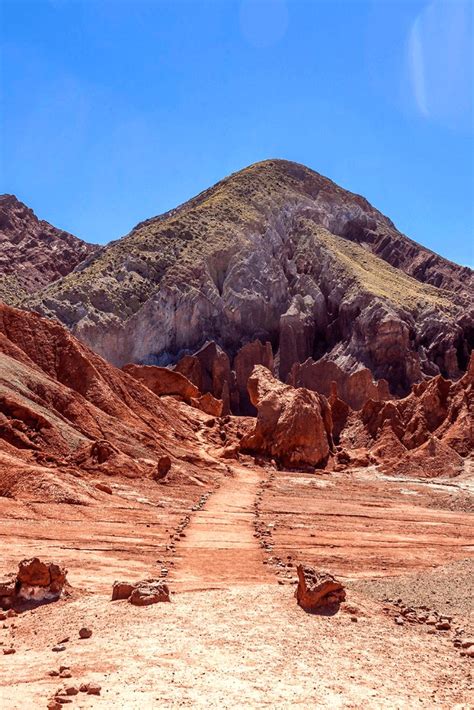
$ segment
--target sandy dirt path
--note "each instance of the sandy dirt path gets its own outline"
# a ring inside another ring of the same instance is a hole
[[[254,505],[259,485],[263,476],[262,470],[233,466],[231,475],[224,479],[218,491],[211,496],[202,510],[194,514],[178,546],[172,578],[173,588],[180,591],[198,590],[222,588],[245,584],[266,583],[276,584],[276,577],[263,563],[263,555],[254,533]]]

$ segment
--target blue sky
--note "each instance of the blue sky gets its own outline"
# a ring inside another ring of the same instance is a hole
[[[300,161],[368,199],[409,236],[455,261],[472,265],[474,224],[472,3],[468,0],[346,2],[303,0],[1,0],[1,159],[0,192],[13,192],[36,211],[37,215],[87,240],[102,243],[126,234],[135,223],[179,204],[231,172],[271,156]]]

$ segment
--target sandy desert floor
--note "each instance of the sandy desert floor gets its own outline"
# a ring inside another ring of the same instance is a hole
[[[417,481],[386,479],[373,470],[339,474],[304,474],[257,467],[250,459],[232,464],[213,486],[208,476],[188,487],[116,479],[101,506],[56,506],[0,500],[2,547],[5,570],[14,569],[20,559],[34,555],[66,563],[73,591],[71,598],[6,619],[0,625],[0,644],[15,647],[15,654],[0,656],[0,708],[45,707],[58,688],[96,681],[102,688],[99,696],[80,693],[68,697],[70,707],[85,708],[241,708],[245,707],[410,708],[416,707],[469,708],[474,703],[473,662],[452,645],[456,628],[463,627],[463,634],[474,634],[473,587],[474,522],[472,512],[472,477],[447,481]],[[294,600],[295,562],[302,561],[332,572],[347,584],[347,600],[334,616],[307,615]],[[123,601],[109,601],[114,579],[135,580],[163,575],[169,580],[173,603],[140,608]],[[452,617],[451,630],[431,632],[425,623],[395,623],[398,599],[409,605],[426,607]],[[63,679],[48,675],[63,665],[70,667],[71,678]],[[91,638],[80,640],[77,633],[83,625],[93,630]],[[59,653],[51,650],[60,641],[66,648]]]

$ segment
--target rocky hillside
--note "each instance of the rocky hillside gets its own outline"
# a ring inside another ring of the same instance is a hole
[[[159,397],[131,376],[112,366],[82,344],[63,325],[30,313],[0,304],[0,498],[29,498],[86,505],[94,496],[94,476],[121,476],[127,478],[153,478],[162,473],[161,465],[172,466],[176,481],[192,478],[198,445],[195,434],[201,414],[188,406],[184,414],[174,399],[170,401]]]
[[[79,263],[98,250],[98,246],[89,244],[66,232],[56,228],[47,222],[38,219],[32,210],[12,195],[0,195],[0,300],[12,304],[18,303],[26,296],[35,292],[52,282],[70,273]]]
[[[328,359],[350,374],[368,366],[376,379],[386,379],[393,394],[407,394],[412,383],[437,374],[456,379],[467,367],[474,331],[472,307],[474,272],[445,260],[402,235],[389,220],[367,202],[306,167],[286,161],[272,160],[253,165],[231,176],[171,212],[141,223],[127,236],[111,244],[65,278],[50,285],[24,303],[29,307],[61,320],[84,342],[117,366],[130,362],[167,365],[198,349],[206,340],[214,340],[232,357],[242,345],[257,338],[271,342],[280,378],[286,381],[294,364]]]

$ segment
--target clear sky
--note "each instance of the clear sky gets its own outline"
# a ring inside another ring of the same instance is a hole
[[[351,190],[364,195],[411,237],[457,262],[473,265],[474,199],[473,136],[473,3],[469,0],[328,1],[310,0],[1,0],[1,192],[12,192],[50,222],[88,240],[103,243],[123,235],[139,221],[174,207],[233,171],[270,156],[300,161]]]

